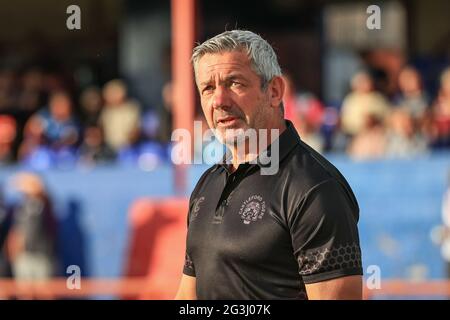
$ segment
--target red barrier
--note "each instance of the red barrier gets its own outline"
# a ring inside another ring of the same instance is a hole
[[[128,251],[129,255],[125,267],[124,277],[145,277],[149,290],[138,296],[125,296],[121,298],[132,299],[173,299],[176,293],[181,276],[184,260],[187,225],[188,199],[184,198],[152,199],[137,199],[132,205],[129,212],[130,237]]]
[[[167,286],[167,281],[163,279],[152,281],[156,278],[141,277],[131,277],[133,278],[111,279],[89,278],[84,278],[80,280],[81,288],[72,290],[67,287],[67,278],[54,278],[49,280],[39,281],[16,281],[12,279],[4,279],[0,278],[0,299],[31,299],[90,298],[97,295],[112,295],[118,297],[130,297],[150,299],[173,299],[174,287]],[[409,299],[419,297],[425,299],[432,299],[445,297],[450,298],[450,280],[436,280],[424,282],[413,282],[397,279],[383,281],[380,289],[364,289],[364,299],[377,299],[396,298]]]

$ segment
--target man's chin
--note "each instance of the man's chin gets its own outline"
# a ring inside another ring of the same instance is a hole
[[[219,141],[223,144],[229,145],[233,145],[239,142],[243,142],[241,140],[245,139],[246,135],[245,134],[246,130],[244,128],[238,127],[236,128],[232,128],[224,130],[222,129],[216,129],[216,134],[215,134]]]

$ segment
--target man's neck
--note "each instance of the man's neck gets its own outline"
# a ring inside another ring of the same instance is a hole
[[[260,153],[267,149],[269,145],[279,137],[287,128],[284,119],[280,123],[276,125],[269,128],[264,128],[267,130],[256,130],[257,137],[257,141],[256,146],[251,147],[249,144],[249,139],[245,140],[244,146],[245,151],[243,152],[239,150],[239,146],[235,144],[230,148],[232,155],[232,162],[229,167],[231,172],[235,172],[241,163],[247,163],[252,161],[256,159]],[[266,135],[264,137],[260,135]]]

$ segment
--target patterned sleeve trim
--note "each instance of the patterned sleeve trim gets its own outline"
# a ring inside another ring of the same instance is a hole
[[[305,283],[317,281],[322,281],[341,276],[349,275],[362,274],[362,270],[361,253],[359,245],[356,243],[351,244],[342,245],[332,248],[322,248],[315,250],[309,250],[298,255],[299,271],[300,274],[303,278]]]

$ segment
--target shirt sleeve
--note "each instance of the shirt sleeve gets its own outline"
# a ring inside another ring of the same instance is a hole
[[[308,191],[288,218],[288,222],[295,256],[299,267],[299,272],[305,284],[313,283],[351,275],[362,275],[362,267],[361,254],[357,224],[359,216],[359,208],[350,195],[352,191],[343,186],[337,179],[333,178],[316,185]]]

